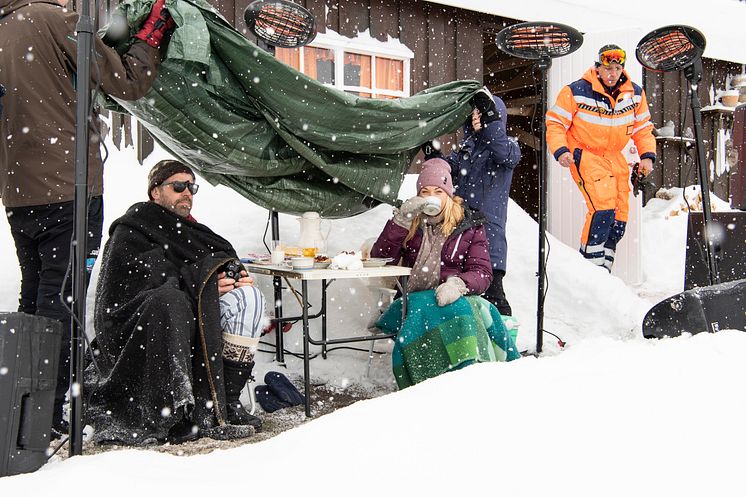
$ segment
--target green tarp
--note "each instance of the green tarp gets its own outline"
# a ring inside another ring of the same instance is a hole
[[[117,101],[120,106],[138,119],[164,148],[193,167],[211,183],[226,185],[262,207],[292,214],[313,210],[331,218],[355,215],[383,202],[393,203],[408,165],[422,143],[460,127],[472,110],[469,100],[481,86],[477,81],[451,82],[396,101],[360,98],[322,84],[292,69],[246,39],[209,4],[201,0],[167,0],[166,4],[178,25],[150,93],[136,102]],[[128,0],[119,6],[131,26],[138,26],[149,12],[151,0]]]

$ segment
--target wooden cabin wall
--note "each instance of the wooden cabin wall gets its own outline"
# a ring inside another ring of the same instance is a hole
[[[675,136],[681,136],[687,128],[694,130],[690,101],[688,97],[689,84],[682,72],[655,73],[650,71],[644,71],[644,87],[650,104],[651,118],[656,128],[662,127],[669,121],[674,121]],[[694,149],[678,142],[659,140],[657,150],[658,158],[651,178],[656,186],[667,188],[699,184]],[[696,92],[703,108],[710,105],[710,90],[725,89],[726,80],[729,74],[734,75],[742,72],[742,65],[723,61],[704,58],[703,63],[703,75]],[[702,113],[703,123],[703,136],[707,169],[710,170],[710,161],[715,161],[716,139],[717,131],[723,127],[732,128],[733,122],[733,112],[713,111],[706,111]],[[718,197],[727,201],[730,195],[729,173],[724,173],[713,181],[710,187]],[[647,193],[648,198],[655,195],[655,190]]]

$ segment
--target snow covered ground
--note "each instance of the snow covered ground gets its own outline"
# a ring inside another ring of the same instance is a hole
[[[682,290],[686,223],[680,190],[671,190],[671,200],[655,199],[645,208],[643,236],[645,282],[635,289],[582,260],[576,249],[550,238],[545,328],[568,342],[564,351],[550,335],[544,337],[545,356],[503,364],[481,364],[439,377],[404,391],[357,403],[263,442],[192,457],[178,457],[147,451],[120,451],[51,462],[34,474],[0,478],[0,495],[39,494],[64,490],[119,495],[214,492],[285,495],[305,490],[330,496],[398,494],[445,495],[465,492],[492,495],[731,495],[743,486],[737,462],[745,444],[746,399],[737,393],[746,374],[746,335],[737,331],[651,342],[641,338],[642,316],[660,299]],[[520,350],[535,348],[536,276],[536,223],[511,201],[508,220],[509,270],[504,286],[521,325],[518,342]],[[192,214],[231,241],[240,254],[265,251],[261,239],[268,214],[224,187],[212,188],[203,182]],[[366,376],[367,353],[342,349],[331,353],[328,360],[315,359],[310,366],[315,384],[394,390],[389,354],[376,355]],[[105,227],[134,202],[145,199],[148,167],[166,155],[158,151],[139,167],[132,148],[119,152],[109,145],[112,155],[106,170]],[[358,281],[330,286],[330,326],[333,337],[362,332],[376,311],[379,290]],[[332,222],[328,252],[358,249],[365,239],[376,236],[392,212],[386,205],[358,217]],[[7,223],[0,219],[0,245],[5,263],[0,266],[0,309],[10,310],[16,307],[19,275]],[[281,215],[281,238],[291,244],[298,237],[298,224],[292,217]],[[284,337],[289,350],[302,350],[298,325]],[[259,379],[266,370],[278,369],[270,354],[259,355]],[[291,378],[301,372],[301,362],[288,355],[287,368]],[[299,311],[290,296],[285,298],[286,314]],[[411,177],[401,193],[406,197],[414,191]],[[257,283],[269,293],[270,281],[258,276]],[[390,350],[389,344],[379,343],[376,350]]]

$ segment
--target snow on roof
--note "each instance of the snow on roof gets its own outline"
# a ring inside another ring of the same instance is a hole
[[[552,21],[567,24],[584,33],[610,31],[628,28],[641,28],[645,33],[666,25],[682,24],[691,26],[701,31],[707,39],[705,57],[745,64],[746,60],[746,28],[746,3],[735,0],[710,0],[703,2],[672,0],[627,0],[622,3],[599,2],[595,0],[530,0],[519,2],[472,0],[427,0],[431,2],[523,21]]]

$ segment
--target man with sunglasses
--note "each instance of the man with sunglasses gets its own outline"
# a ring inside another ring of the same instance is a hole
[[[63,408],[69,384],[70,362],[70,314],[64,301],[72,292],[72,278],[68,277],[71,241],[73,231],[75,184],[75,157],[77,62],[77,28],[79,17],[67,0],[0,0],[0,79],[5,88],[0,115],[0,193],[16,248],[21,274],[19,312],[52,318],[64,322],[53,413],[53,436],[59,436],[70,429],[63,418]],[[122,55],[95,36],[91,53],[91,88],[100,88],[101,92],[125,100],[135,100],[144,96],[154,81],[161,58],[160,47],[175,26],[166,9],[164,0],[158,0],[126,51]],[[93,132],[90,140],[88,158],[88,192],[86,256],[88,269],[92,269],[100,247],[103,217],[103,166],[100,151],[100,137]],[[99,121],[96,112],[92,110],[91,129]]]
[[[631,138],[640,156],[639,172],[645,175],[651,173],[656,156],[656,144],[645,94],[641,87],[632,82],[624,69],[627,54],[619,46],[611,44],[600,48],[595,66],[588,69],[582,78],[562,88],[555,104],[546,114],[546,137],[549,148],[560,165],[569,169],[586,202],[588,210],[581,238],[580,253],[592,263],[605,268],[610,272],[614,261],[616,247],[624,234],[628,217],[630,187],[629,182],[630,172],[623,151]]]
[[[94,312],[97,345],[99,353],[98,368],[88,368],[91,393],[87,416],[96,430],[95,441],[141,444],[155,441],[177,443],[203,436],[221,439],[246,437],[261,429],[261,421],[245,410],[238,397],[252,374],[254,356],[262,330],[267,324],[265,299],[243,268],[233,266],[238,256],[229,242],[195,220],[191,213],[194,197],[199,190],[194,173],[187,165],[175,160],[165,160],[156,164],[149,174],[148,193],[150,201],[137,203],[111,225],[109,238],[104,249]],[[234,277],[225,269],[227,265],[238,274]]]

